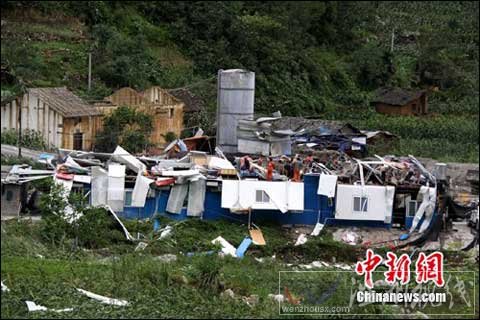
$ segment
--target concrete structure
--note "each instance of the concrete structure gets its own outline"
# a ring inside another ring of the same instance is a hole
[[[243,119],[248,120],[253,120],[254,106],[255,73],[249,71],[238,69],[233,69],[229,70],[218,70],[218,77],[217,114],[217,144],[225,153],[236,153],[238,149],[237,133],[236,129],[239,120]]]
[[[11,129],[32,130],[41,134],[44,138],[46,144],[51,147],[81,150],[91,150],[94,136],[100,124],[100,113],[92,106],[74,94],[65,87],[56,87],[54,88],[33,88],[27,89],[26,93],[22,96],[17,97],[1,106],[1,133]]]

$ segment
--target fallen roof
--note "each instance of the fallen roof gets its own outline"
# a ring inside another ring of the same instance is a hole
[[[375,103],[383,103],[396,106],[401,106],[406,104],[421,97],[421,96],[427,92],[424,90],[408,90],[400,88],[383,87],[376,90],[375,93],[375,98],[370,102]]]
[[[101,114],[94,106],[89,104],[79,97],[70,91],[65,87],[52,87],[48,88],[32,88],[28,89],[29,93],[38,97],[49,105],[53,109],[57,111],[65,117],[93,116]]]

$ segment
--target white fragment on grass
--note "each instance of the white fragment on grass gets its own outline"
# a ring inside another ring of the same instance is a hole
[[[302,245],[306,243],[308,239],[307,240],[306,234],[302,234],[304,233],[300,234],[298,238],[297,239],[296,243],[293,245],[296,246]]]
[[[318,236],[324,227],[324,224],[319,223],[317,222],[314,229],[313,230],[311,234],[313,236]]]
[[[73,311],[73,308],[57,309],[50,309],[46,307],[41,305],[37,305],[35,302],[31,301],[25,301],[26,304],[29,312],[44,311],[51,311],[60,313],[63,312],[68,312]]]
[[[10,290],[3,282],[2,280],[1,283],[1,288],[2,292],[9,292]]]
[[[267,296],[275,301],[280,303],[284,301],[285,299],[284,295],[280,294],[270,294]]]
[[[171,235],[173,229],[172,226],[167,226],[161,233],[158,239],[160,240],[168,237]]]
[[[334,267],[344,270],[352,270],[352,267],[348,265],[344,264],[335,264]]]
[[[232,245],[226,240],[222,237],[220,236],[211,241],[212,244],[217,244],[221,245],[222,249],[222,253],[229,255],[233,257],[237,257],[236,254],[236,248]]]
[[[106,304],[121,306],[125,306],[129,305],[129,302],[125,300],[111,298],[99,295],[82,289],[77,288],[77,292],[78,291],[83,294],[90,298],[91,298],[100,302]]]
[[[229,298],[233,299],[235,298],[235,294],[232,289],[228,289],[226,290],[220,294],[220,297],[223,298]]]
[[[174,254],[163,254],[165,255],[158,256],[153,259],[158,260],[164,263],[168,263],[173,262],[177,260],[177,256]]]
[[[44,256],[40,254],[37,254],[34,256],[40,259],[44,259]]]
[[[148,245],[147,243],[143,242],[139,242],[135,248],[134,251],[143,251]]]

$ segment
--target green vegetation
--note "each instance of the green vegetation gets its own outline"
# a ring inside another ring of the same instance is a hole
[[[236,1],[232,2],[157,2],[147,1],[123,2],[91,1],[69,2],[44,2],[4,1],[2,8],[2,63],[29,85],[44,86],[66,85],[88,99],[100,99],[119,87],[128,86],[141,90],[153,84],[168,88],[187,87],[206,102],[206,108],[185,122],[190,126],[201,125],[208,135],[214,133],[216,99],[214,77],[218,69],[243,68],[256,71],[255,111],[259,114],[268,114],[279,109],[284,115],[307,116],[350,121],[362,128],[386,129],[401,137],[400,145],[388,151],[447,160],[478,162],[479,72],[479,7],[478,2],[345,2],[293,2],[285,1],[273,3]],[[369,104],[374,89],[384,85],[431,89],[429,96],[430,115],[426,117],[385,117],[375,114]],[[88,51],[93,55],[93,88],[89,93],[86,89],[87,61]],[[2,82],[2,87],[11,88],[11,84]],[[391,48],[392,31],[394,35],[393,52]]]
[[[22,130],[20,146],[36,150],[50,150],[49,146],[45,142],[45,141],[41,132],[29,129]],[[4,132],[2,132],[1,137],[1,144],[7,144],[11,145],[18,146],[19,134],[18,130],[13,129],[9,129]]]
[[[85,231],[91,239],[97,239],[104,233],[104,239],[94,245],[79,241],[76,247],[72,241],[54,242],[44,238],[43,222],[19,221],[2,222],[1,263],[2,280],[12,291],[2,294],[1,318],[88,317],[219,317],[278,317],[278,304],[269,298],[267,294],[278,293],[278,271],[298,270],[284,263],[308,263],[315,260],[345,262],[350,265],[363,255],[362,250],[342,243],[333,242],[329,231],[317,239],[312,238],[303,246],[293,247],[296,235],[290,235],[277,227],[261,226],[267,242],[265,247],[251,246],[242,260],[227,257],[221,258],[215,255],[204,255],[200,253],[216,248],[209,242],[220,234],[237,247],[247,232],[247,226],[225,221],[208,222],[192,219],[184,222],[162,221],[162,225],[173,224],[174,231],[171,237],[154,241],[151,222],[126,221],[126,226],[133,235],[140,231],[146,237],[143,241],[149,244],[143,251],[134,251],[136,244],[108,237],[103,223],[85,224]],[[350,296],[352,286],[350,277],[346,283],[344,273],[316,273],[313,282],[303,281],[291,284],[291,292],[300,293],[309,285],[316,284],[317,298],[331,291],[332,297],[325,300],[324,305],[336,305]],[[101,304],[78,294],[74,288],[80,288],[108,296],[128,300],[130,307],[116,307]],[[457,257],[453,259],[446,251],[448,270],[476,270],[477,266],[462,253],[454,252]],[[75,308],[71,313],[28,313],[25,304],[26,299],[51,308]],[[399,313],[398,309],[388,306],[370,305],[362,308],[360,312],[377,313]],[[455,296],[455,311],[472,312],[462,301],[460,296]],[[240,297],[258,295],[260,301],[250,308]],[[178,260],[167,263],[156,257],[167,253],[176,255]],[[238,299],[225,298],[220,295],[225,289],[232,289]],[[427,311],[436,313],[449,311],[447,304]],[[471,295],[471,280],[468,275],[459,274],[466,281],[467,289]],[[196,252],[193,257],[186,256],[186,252]],[[265,259],[261,264],[255,257]],[[320,270],[336,270],[329,267]],[[269,258],[275,254],[276,259]]]
[[[138,153],[148,148],[151,144],[149,141],[149,137],[153,129],[153,125],[152,118],[147,114],[143,112],[135,110],[134,108],[126,106],[121,106],[117,108],[110,114],[104,118],[102,131],[96,134],[95,149],[102,152],[113,152],[113,151],[117,145],[121,145],[128,151],[132,153]]]

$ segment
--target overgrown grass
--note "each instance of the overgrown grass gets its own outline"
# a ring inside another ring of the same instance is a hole
[[[163,225],[170,224],[175,226],[172,238],[151,242],[144,251],[134,252],[135,243],[120,244],[113,242],[105,248],[87,250],[58,245],[44,240],[41,234],[43,225],[26,221],[14,221],[2,222],[1,261],[2,280],[11,291],[2,293],[1,313],[3,318],[93,318],[132,317],[136,318],[195,317],[207,318],[228,317],[278,317],[278,304],[267,296],[272,293],[278,293],[279,271],[298,270],[294,267],[287,267],[286,262],[308,263],[314,260],[331,261],[334,256],[337,261],[344,261],[350,264],[356,259],[354,247],[335,242],[327,230],[324,236],[310,240],[303,246],[293,247],[294,235],[274,226],[261,226],[267,242],[265,247],[251,246],[242,260],[229,257],[221,258],[216,255],[201,255],[185,256],[186,251],[198,253],[214,248],[208,243],[220,234],[236,247],[247,233],[246,226],[226,221],[209,222],[197,220],[190,220],[178,223],[168,220],[162,220]],[[314,281],[320,281],[316,292],[330,292],[331,297],[325,300],[325,305],[334,305],[346,300],[350,293],[351,283],[338,280],[341,274],[330,268],[321,270],[334,272],[316,274]],[[129,301],[130,305],[126,307],[104,305],[79,294],[74,288],[81,288],[99,294]],[[30,300],[49,308],[75,308],[72,312],[64,313],[46,312],[28,313],[24,300]],[[127,221],[126,225],[132,233],[141,232],[149,238],[152,226],[151,222]],[[399,312],[388,306],[371,305],[363,308],[361,312],[376,313]],[[176,261],[165,263],[155,257],[166,253],[174,253],[177,257]],[[259,302],[251,308],[241,298],[258,294]],[[234,299],[222,297],[221,293],[226,289],[231,289],[236,294]],[[257,262],[254,257],[268,257],[275,254],[277,259],[267,259],[262,263]],[[462,262],[462,270],[475,270],[475,266]],[[449,264],[449,270],[455,267]]]

